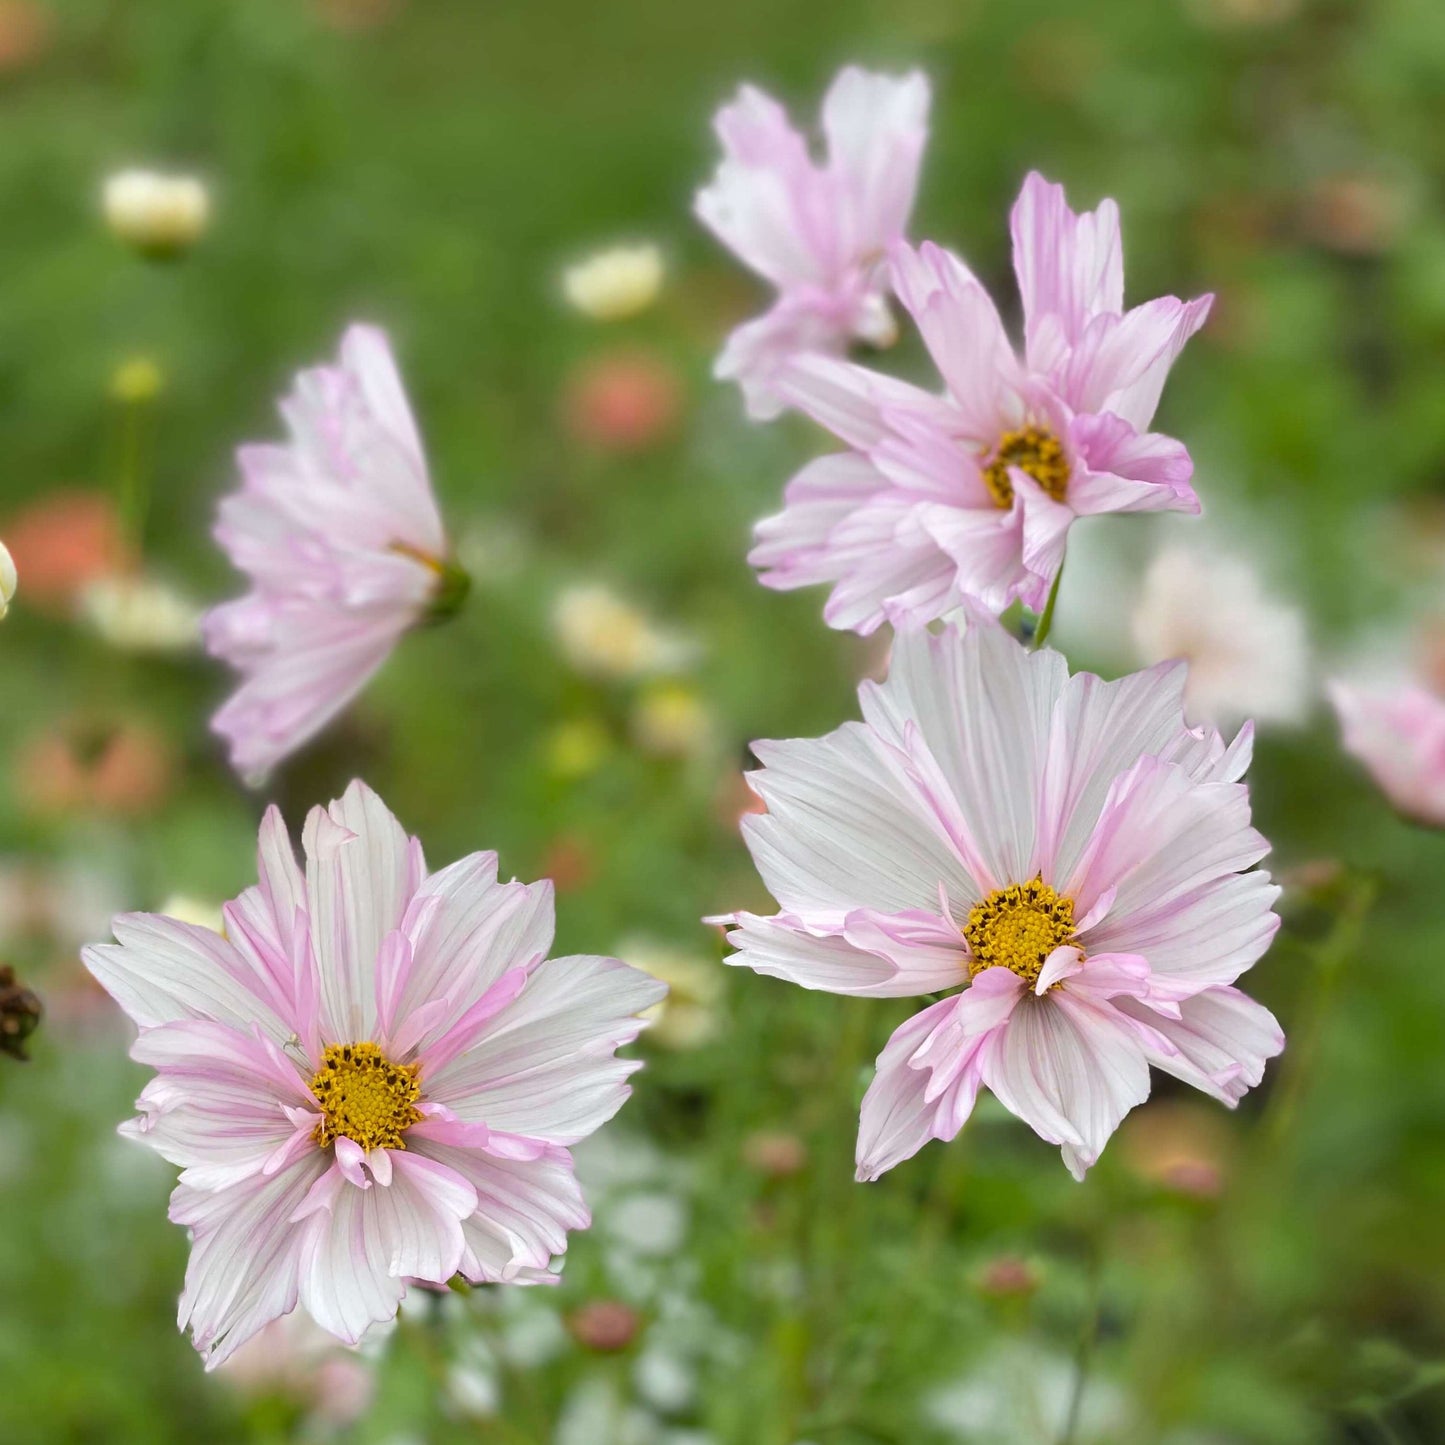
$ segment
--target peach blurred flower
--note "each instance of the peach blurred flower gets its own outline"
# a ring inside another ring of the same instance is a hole
[[[72,718],[34,737],[19,750],[13,773],[15,791],[23,809],[36,816],[52,816],[91,812],[131,817],[153,812],[170,793],[176,768],[168,741],[148,723],[123,719]]]
[[[563,399],[563,413],[570,429],[580,440],[603,451],[629,453],[643,451],[663,440],[675,427],[683,405],[682,383],[675,369],[657,354],[645,350],[608,351],[581,364],[567,381]]]
[[[50,41],[52,26],[50,12],[32,0],[0,0],[0,74],[14,74],[27,68],[43,54]]]
[[[125,571],[129,560],[113,501],[106,494],[80,490],[63,490],[50,492],[13,514],[3,532],[15,566],[24,579],[26,603],[53,614],[69,612],[89,582]]]

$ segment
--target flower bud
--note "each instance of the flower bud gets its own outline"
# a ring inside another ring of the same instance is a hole
[[[14,561],[4,543],[0,541],[0,619],[4,618],[16,591],[18,578]]]
[[[583,314],[597,321],[620,320],[639,314],[655,302],[660,292],[664,276],[664,262],[659,248],[651,243],[632,246],[620,246],[601,251],[566,269],[563,274],[563,292],[570,305]]]
[[[571,1313],[567,1321],[571,1333],[585,1348],[601,1353],[614,1353],[625,1349],[637,1335],[641,1322],[638,1313],[624,1302],[599,1298],[585,1303]]]
[[[39,997],[18,982],[13,967],[0,964],[0,1051],[20,1061],[28,1059],[24,1042],[40,1023],[43,1012]]]

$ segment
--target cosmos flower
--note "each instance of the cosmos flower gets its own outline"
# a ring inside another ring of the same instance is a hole
[[[665,267],[661,251],[655,244],[646,243],[632,246],[616,246],[593,254],[564,270],[562,280],[563,292],[569,304],[581,313],[597,321],[621,320],[640,314],[656,301],[663,284]]]
[[[1297,724],[1306,712],[1310,690],[1309,654],[1303,612],[1266,593],[1256,572],[1244,560],[1191,546],[1175,545],[1161,549],[1147,570],[1133,614],[1132,628],[1141,659],[1148,664],[1181,657],[1190,666],[1184,697],[1189,720],[1223,726],[1249,717],[1260,723]]]
[[[157,915],[121,915],[113,923],[117,943],[86,948],[85,965],[140,1028],[132,1057],[156,1070],[124,1132],[183,1168],[170,1215],[190,1231],[192,1250],[178,1317],[211,1367],[298,1302],[325,1330],[353,1344],[372,1323],[393,1317],[409,1279],[442,1285],[458,1272],[470,1281],[551,1282],[550,1260],[565,1251],[567,1231],[589,1223],[567,1146],[598,1129],[624,1102],[635,1063],[613,1057],[644,1025],[636,1015],[660,1000],[664,986],[612,958],[545,958],[554,933],[551,884],[500,883],[495,853],[473,854],[435,873],[377,796],[358,781],[339,802],[311,810],[304,831],[305,868],[298,866],[279,813],[268,809],[259,834],[259,882],[225,907],[226,936]]]
[[[1430,827],[1445,828],[1445,696],[1422,678],[1407,676],[1386,681],[1352,682],[1336,679],[1329,684],[1329,695],[1340,721],[1345,749],[1363,764],[1393,807],[1406,818]]]
[[[1074,675],[1054,651],[1027,652],[992,620],[973,613],[967,629],[900,636],[887,681],[859,688],[864,718],[820,739],[755,744],[764,768],[751,779],[768,812],[743,819],[744,839],[781,910],[776,916],[732,915],[733,962],[807,987],[860,996],[895,997],[948,993],[901,1024],[882,1053],[861,1109],[857,1177],[871,1181],[933,1139],[955,1137],[983,1087],[1062,1152],[1070,1171],[1082,1178],[1124,1115],[1149,1095],[1151,1064],[1232,1105],[1253,1085],[1284,1042],[1272,1015],[1233,986],[1273,939],[1277,888],[1254,866],[1269,847],[1249,823],[1247,727],[1227,746],[1213,729],[1187,729],[1181,707],[1184,667],[1171,663],[1112,682]]]
[[[694,210],[701,221],[748,266],[777,288],[777,300],[765,314],[735,330],[714,368],[716,377],[740,382],[751,415],[762,420],[777,415],[785,404],[773,386],[776,369],[794,354],[813,350],[841,354],[853,340],[889,346],[897,334],[887,300],[885,253],[902,236],[911,211],[927,130],[930,95],[927,79],[917,71],[897,79],[848,66],[835,78],[823,102],[822,125],[828,148],[827,162],[819,165],[777,101],[752,86],[743,86],[734,101],[717,113],[714,126],[725,153],[711,184],[697,194]]]
[[[213,718],[213,728],[229,741],[233,766],[250,780],[260,780],[281,760],[316,734],[359,693],[409,627],[456,609],[465,594],[467,578],[450,560],[420,441],[385,334],[356,324],[343,335],[338,365],[302,372],[280,409],[291,433],[288,444],[242,446],[238,458],[244,483],[221,504],[215,536],[236,566],[252,579],[250,594],[211,610],[202,622],[208,649],[241,672],[241,685]]]
[[[161,258],[174,256],[190,248],[204,233],[210,220],[210,198],[204,183],[194,176],[172,175],[144,169],[128,169],[106,178],[102,200],[106,221],[115,236],[146,256]]]
[[[783,512],[760,523],[750,558],[766,585],[783,590],[826,582],[834,587],[823,616],[834,627],[869,634],[886,621],[899,628],[923,626],[972,598],[997,613],[1017,599],[1040,611],[1061,565],[1069,527],[1077,516],[1157,510],[1199,511],[1189,454],[1180,442],[1148,431],[1167,374],[1180,349],[1205,320],[1213,299],[1159,298],[1124,312],[1122,255],[1117,207],[1111,200],[1080,216],[1069,210],[1062,189],[1031,173],[1012,212],[1014,264],[1023,303],[1025,350],[1016,354],[991,299],[961,259],[927,242],[917,251],[899,242],[890,250],[893,288],[914,319],[946,385],[940,396],[836,358],[815,355],[792,357],[774,379],[778,392],[844,441],[850,449],[813,461],[788,484]]]

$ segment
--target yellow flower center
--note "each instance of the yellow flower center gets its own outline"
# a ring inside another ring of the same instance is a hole
[[[971,978],[991,967],[1006,967],[1030,985],[1034,985],[1046,960],[1055,948],[1071,942],[1074,932],[1073,900],[1060,895],[1038,877],[1029,882],[996,889],[971,909],[963,931],[972,953],[969,965]]]
[[[1030,425],[1003,434],[982,472],[985,483],[997,506],[1005,510],[1012,505],[1014,494],[1008,468],[1015,467],[1031,476],[1053,500],[1063,501],[1070,477],[1070,469],[1061,443],[1053,433],[1045,428]]]
[[[390,1062],[374,1042],[326,1045],[323,1064],[309,1083],[325,1117],[312,1136],[323,1147],[332,1144],[338,1136],[348,1137],[368,1151],[377,1148],[404,1149],[403,1131],[423,1118],[416,1106],[420,1093],[416,1065],[399,1066]]]

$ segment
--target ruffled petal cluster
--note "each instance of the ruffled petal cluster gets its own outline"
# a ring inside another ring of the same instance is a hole
[[[1204,323],[1213,299],[1158,298],[1126,311],[1118,211],[1112,200],[1083,215],[1069,209],[1062,189],[1031,173],[1012,212],[1013,257],[1024,313],[1023,348],[1016,350],[987,291],[960,258],[928,242],[915,251],[900,240],[889,249],[892,287],[915,322],[945,385],[938,395],[833,356],[796,352],[777,370],[774,390],[838,437],[848,449],[809,464],[788,484],[783,512],[760,523],[750,559],[766,585],[782,589],[825,583],[833,588],[823,616],[834,627],[869,634],[887,621],[900,629],[921,627],[973,600],[997,613],[1016,600],[1041,610],[1061,565],[1069,527],[1077,517],[1116,512],[1198,510],[1189,454],[1180,442],[1149,430],[1167,374],[1185,343]]]
[[[140,1028],[132,1056],[155,1070],[125,1131],[182,1168],[169,1213],[190,1232],[192,1250],[178,1317],[211,1368],[266,1324],[300,1305],[324,1328],[347,1343],[394,1314],[410,1280],[546,1282],[572,1230],[590,1222],[567,1148],[610,1118],[629,1094],[628,1075],[640,1065],[614,1056],[644,1027],[638,1015],[664,997],[664,985],[615,959],[590,956],[547,958],[553,935],[552,885],[499,882],[495,853],[472,854],[436,873],[374,792],[355,782],[340,800],[309,814],[299,866],[277,810],[268,810],[260,831],[258,883],[225,907],[225,935],[158,915],[126,914],[114,920],[115,943],[85,949],[86,966]],[[355,1138],[379,1094],[353,1072],[350,1117],[317,1082],[328,1062],[375,1052],[416,1096],[395,1106],[401,1133],[395,1144],[366,1146]]]
[[[1252,745],[1248,727],[1228,745],[1213,729],[1186,727],[1182,709],[1183,665],[1170,663],[1112,682],[1069,671],[1058,653],[1026,651],[993,621],[975,613],[966,629],[900,636],[886,682],[860,688],[863,718],[818,739],[755,744],[763,768],[750,779],[767,812],[743,819],[747,846],[780,911],[774,916],[730,915],[733,963],[819,990],[879,998],[949,992],[901,1025],[882,1053],[861,1110],[857,1176],[871,1181],[933,1139],[955,1137],[984,1087],[1062,1152],[1069,1169],[1082,1178],[1126,1112],[1146,1099],[1155,1066],[1232,1105],[1257,1082],[1284,1041],[1273,1016],[1234,986],[1272,941],[1278,888],[1256,866],[1269,847],[1252,825],[1244,776]]]
[[[286,444],[247,445],[238,454],[243,486],[222,502],[215,536],[232,561],[252,582],[248,595],[213,609],[203,621],[208,649],[240,672],[241,684],[212,720],[214,729],[229,741],[233,766],[246,777],[257,780],[318,732],[360,692],[402,635],[428,612],[448,576],[447,546],[420,439],[385,335],[374,328],[355,324],[342,338],[338,364],[301,372],[280,409],[290,434]]]
[[[774,385],[779,370],[797,352],[843,353],[853,340],[888,345],[897,334],[887,301],[886,252],[903,235],[912,207],[927,131],[930,96],[927,80],[917,71],[897,79],[848,66],[836,77],[823,102],[822,127],[827,143],[827,160],[818,164],[779,103],[750,85],[714,119],[724,156],[712,182],[696,197],[696,214],[731,251],[778,290],[775,303],[764,315],[736,329],[718,361],[716,376],[740,382],[751,415],[761,419],[777,415],[784,404]]]

